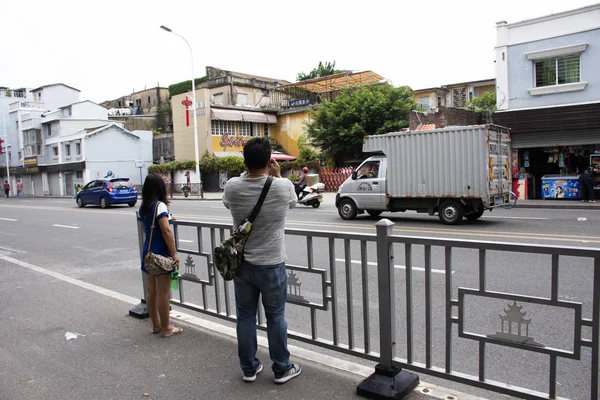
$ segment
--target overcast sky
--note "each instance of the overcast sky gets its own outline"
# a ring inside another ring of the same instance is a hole
[[[41,85],[60,82],[81,89],[81,98],[100,102],[158,85],[165,86],[191,78],[190,52],[183,40],[158,28],[164,24],[185,37],[193,47],[196,77],[203,76],[205,66],[294,81],[298,72],[309,72],[321,61],[336,61],[336,68],[352,70],[373,70],[398,85],[407,85],[416,89],[494,77],[494,47],[496,43],[496,22],[504,20],[510,23],[594,4],[598,0],[515,0],[493,1],[484,0],[356,1],[305,0],[301,1],[228,1],[82,0],[72,1],[4,0],[1,7],[0,40],[0,86],[33,88]]]

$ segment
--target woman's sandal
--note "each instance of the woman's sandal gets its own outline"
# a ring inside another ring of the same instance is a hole
[[[184,329],[177,327],[173,327],[173,328],[170,332],[165,334],[161,334],[162,339],[163,338],[166,338],[171,336],[179,334],[184,331],[182,330]]]
[[[158,330],[156,330],[152,329],[151,332],[153,334],[159,334],[161,331],[160,327]]]

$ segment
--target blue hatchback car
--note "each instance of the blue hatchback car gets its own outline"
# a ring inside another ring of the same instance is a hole
[[[135,207],[138,196],[138,192],[128,179],[130,178],[107,178],[103,179],[94,180],[85,185],[76,195],[76,202],[79,207],[83,207],[86,205],[98,205],[102,208],[107,208],[114,204],[127,204],[131,207]]]

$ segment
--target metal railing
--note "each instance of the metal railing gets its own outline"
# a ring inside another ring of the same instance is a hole
[[[525,399],[557,399],[558,360],[579,361],[578,368],[591,370],[589,377],[573,383],[584,390],[573,398],[598,399],[600,315],[600,249],[414,237],[393,234],[393,223],[383,218],[376,225],[377,234],[363,234],[294,229],[286,229],[286,240],[300,240],[305,251],[301,262],[288,262],[288,303],[298,307],[292,314],[288,309],[289,337],[306,343],[379,363],[374,374],[359,385],[358,393],[369,396],[363,385],[374,377],[392,379],[405,369]],[[212,261],[212,249],[231,234],[231,224],[178,221],[173,221],[176,244],[181,258],[179,296],[171,300],[172,304],[231,322],[236,321],[232,282],[222,281]],[[526,257],[540,257],[551,262],[546,265],[539,264],[536,268],[546,268],[548,275],[535,278],[548,283],[548,296],[493,290],[489,287],[499,285],[496,266],[507,267],[508,280],[527,293],[535,290],[519,282],[509,260],[522,260],[524,268],[532,269],[535,263]],[[489,370],[513,369],[514,361],[503,355],[498,358],[500,349],[520,358],[547,357],[548,365],[544,391],[536,383],[527,388],[518,378],[497,380]],[[572,316],[572,324],[563,324],[559,327],[573,338],[569,346],[545,345],[535,340],[529,330],[552,321],[556,312],[565,312]],[[464,275],[472,287],[454,285],[454,266],[473,269],[473,273]],[[585,298],[577,299],[559,294],[560,283],[566,287],[586,287]],[[476,332],[491,320],[501,322],[501,329],[491,334]],[[547,318],[536,325],[523,316],[532,310]],[[258,329],[267,330],[262,310],[258,310]],[[309,322],[295,320],[303,309]],[[474,359],[471,364],[461,359],[466,353]],[[416,386],[415,376],[406,389],[406,393]],[[313,286],[303,288],[300,276]],[[503,303],[500,310],[485,303]],[[180,241],[182,233],[195,239]],[[377,262],[369,261],[369,254],[376,254]],[[414,261],[422,256],[423,263],[420,268]],[[396,269],[404,270],[403,276],[395,276]],[[141,251],[143,236],[138,224]],[[197,247],[182,244],[197,241]],[[539,312],[540,307],[549,307],[550,311]],[[491,351],[496,355],[494,360],[487,358]],[[582,348],[591,349],[590,354],[583,354]],[[293,331],[292,324],[303,328]],[[402,249],[395,258],[396,247]],[[474,351],[464,350],[472,344]],[[437,276],[443,276],[443,284],[438,280]]]

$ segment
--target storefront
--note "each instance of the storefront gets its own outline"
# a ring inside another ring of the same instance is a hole
[[[578,199],[580,196],[577,176],[590,164],[600,164],[600,104],[581,105],[502,112],[494,114],[494,123],[511,128],[511,135],[513,154],[512,172],[514,181],[513,188],[518,191],[521,199],[538,199],[547,198]],[[600,191],[600,181],[595,180],[595,188]]]
[[[513,168],[513,178],[521,181],[526,180],[527,188],[527,198],[533,199],[548,198],[566,198],[578,199],[580,194],[577,179],[578,175],[589,165],[600,164],[600,143],[593,145],[557,146],[549,147],[514,149],[513,155],[518,162],[517,171]],[[600,180],[595,185],[600,191]]]

